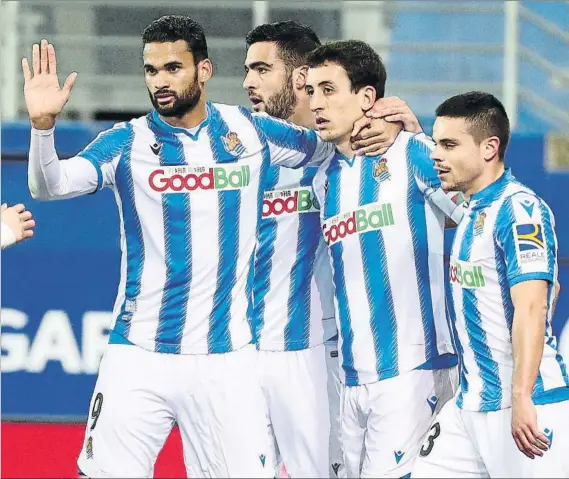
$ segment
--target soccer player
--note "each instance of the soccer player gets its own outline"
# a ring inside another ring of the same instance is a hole
[[[142,33],[144,77],[154,109],[147,115],[103,132],[77,156],[60,162],[54,147],[54,129],[56,118],[66,103],[77,74],[72,72],[60,89],[54,47],[44,40],[33,46],[33,76],[26,58],[22,63],[26,104],[32,125],[28,175],[30,191],[35,198],[46,200],[70,198],[99,191],[103,186],[113,188],[119,209],[122,257],[120,278],[109,347],[103,358],[91,403],[84,444],[78,461],[81,472],[90,477],[152,477],[155,460],[175,421],[179,425],[184,445],[184,456],[188,477],[272,477],[274,473],[263,398],[254,369],[258,361],[249,325],[256,232],[262,209],[261,179],[270,164],[299,167],[328,158],[334,149],[319,139],[315,132],[238,107],[206,102],[205,89],[212,72],[203,28],[187,16],[166,16],[152,22]]]
[[[269,169],[264,198],[260,237],[256,253],[256,269],[253,289],[254,305],[254,322],[257,330],[261,381],[269,409],[270,421],[281,456],[291,477],[342,477],[344,473],[339,424],[339,370],[331,272],[326,246],[320,231],[320,220],[311,185],[317,169],[313,167],[295,170],[274,166]],[[247,53],[243,86],[248,92],[254,109],[308,128],[315,128],[314,120],[305,90],[307,53],[321,45],[317,35],[310,27],[294,21],[284,21],[257,26],[246,37]],[[400,131],[400,127],[381,123],[363,131],[364,152],[387,149]],[[396,121],[417,121],[410,109],[397,99],[386,105],[396,109],[401,116]],[[330,428],[330,447],[325,441]],[[299,395],[299,391],[313,392]]]
[[[1,205],[1,248],[4,249],[16,243],[29,238],[33,236],[33,229],[35,226],[35,222],[30,211],[26,210],[24,204],[19,204],[9,207],[5,204]]]
[[[339,321],[343,387],[341,408],[342,436],[347,477],[408,477],[437,405],[451,398],[454,390],[450,378],[457,361],[452,345],[445,310],[443,263],[443,242],[445,214],[459,222],[462,210],[443,191],[429,156],[430,143],[424,135],[401,132],[392,146],[383,155],[373,158],[353,155],[351,132],[353,123],[362,117],[385,92],[386,72],[380,58],[370,46],[360,41],[344,41],[323,45],[309,54],[306,89],[321,138],[336,144],[336,154],[321,166],[314,180],[314,189],[320,206],[321,228],[331,257],[335,290],[336,315]]]
[[[458,334],[458,350],[461,358],[460,389],[455,401],[450,401],[440,411],[420,452],[411,477],[569,477],[569,378],[552,333],[551,320],[557,277],[557,244],[553,215],[548,205],[529,188],[517,181],[504,162],[510,132],[509,121],[503,105],[492,95],[480,92],[470,92],[447,99],[437,108],[434,129],[435,149],[432,154],[443,188],[461,190],[469,202],[465,215],[455,234],[450,265],[451,296],[449,301]]]

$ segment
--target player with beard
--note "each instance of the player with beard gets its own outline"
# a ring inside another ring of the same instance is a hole
[[[339,398],[340,390],[337,342],[338,335],[334,317],[333,289],[330,266],[320,227],[318,209],[311,187],[316,168],[293,170],[276,166],[270,168],[265,187],[263,215],[255,261],[254,300],[254,328],[256,332],[261,382],[268,406],[269,421],[281,456],[290,477],[344,477],[340,435]],[[310,27],[291,20],[257,26],[246,37],[247,53],[243,86],[248,91],[253,109],[304,127],[315,128],[314,120],[304,88],[306,77],[305,56],[321,43]],[[369,128],[369,121],[363,120],[355,131],[365,127],[362,140],[372,155],[385,151],[393,142],[400,130],[400,126],[379,121]],[[390,98],[378,103],[378,109],[369,113],[387,114],[415,129],[419,124],[410,109],[398,98]]]
[[[250,327],[254,251],[263,195],[261,181],[271,164],[296,168],[323,161],[333,153],[333,148],[319,139],[315,132],[240,107],[207,102],[205,90],[213,71],[202,27],[187,16],[173,15],[154,20],[145,30],[142,37],[145,82],[154,108],[149,114],[107,129],[75,157],[60,162],[53,142],[56,119],[67,102],[77,74],[72,72],[60,89],[54,47],[45,40],[32,48],[32,72],[26,59],[22,61],[25,100],[32,126],[28,170],[29,189],[34,198],[44,200],[66,199],[97,192],[105,186],[114,190],[119,212],[122,260],[108,348],[102,360],[90,407],[85,437],[78,464],[88,477],[152,477],[155,460],[175,422],[179,425],[184,447],[184,460],[189,477],[273,477],[272,445],[267,431],[264,400],[254,370],[258,362]]]

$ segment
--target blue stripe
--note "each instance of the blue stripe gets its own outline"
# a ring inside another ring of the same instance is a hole
[[[255,262],[253,292],[253,319],[254,329],[257,339],[260,340],[260,336],[264,325],[265,303],[265,298],[271,285],[272,260],[274,253],[274,249],[277,233],[277,222],[276,218],[265,218],[260,220],[258,228],[258,238]],[[264,191],[272,191],[278,184],[280,168],[276,166],[268,168],[262,187],[260,190],[261,198]],[[261,212],[259,216],[261,219]]]
[[[372,333],[376,358],[376,369],[379,381],[399,374],[398,359],[397,327],[390,281],[386,258],[386,251],[382,231],[378,229],[359,234],[359,239],[363,263],[365,286],[370,313],[370,325]],[[373,162],[367,159],[360,162],[360,178],[359,205],[361,206],[377,202],[379,197],[379,184],[372,175]]]
[[[416,147],[412,145],[417,145],[417,141],[409,143],[407,153],[408,186],[407,205],[407,213],[413,247],[413,251],[416,280],[417,284],[425,344],[425,357],[428,361],[438,355],[437,338],[434,315],[432,306],[431,281],[429,269],[429,239],[427,227],[425,199],[417,183],[416,176],[416,169],[413,165],[425,154],[419,149],[422,145],[423,149],[427,147],[419,143]],[[422,181],[427,181],[426,176]]]
[[[542,395],[544,391],[544,384],[543,379],[539,370],[536,379],[536,381],[532,390],[532,397],[534,397]]]
[[[342,356],[343,360],[342,365],[345,375],[345,383],[349,386],[357,385],[359,380],[357,371],[354,367],[353,349],[353,332],[351,324],[351,317],[344,271],[343,250],[342,242],[337,242],[330,247],[331,257],[332,255],[333,276],[338,307],[338,313],[340,324],[340,333],[342,336]],[[327,219],[340,214],[340,183],[341,169],[337,158],[333,158],[326,172],[326,181],[329,185],[324,200],[324,218]]]
[[[166,279],[158,319],[158,325],[155,337],[155,352],[180,354],[183,331],[186,320],[187,306],[192,278],[192,240],[190,198],[190,193],[162,194],[162,208],[164,228],[164,236]],[[162,144],[159,156],[160,166],[178,166],[187,164],[182,143],[176,134],[163,131],[149,120],[147,125],[155,133],[157,141]]]
[[[231,307],[232,301],[231,294],[236,282],[237,270],[237,259],[239,248],[239,235],[241,192],[236,190],[218,192],[218,209],[219,213],[218,222],[219,254],[216,289],[214,294],[212,312],[209,319],[208,348],[208,353],[224,353],[232,350],[232,346],[229,325],[231,318]],[[215,163],[221,163],[235,162],[238,158],[227,152],[221,140],[222,136],[226,138],[230,131],[218,110],[212,105],[208,105],[210,109],[210,117],[209,138]]]
[[[498,365],[493,359],[491,350],[488,346],[486,333],[482,327],[481,322],[482,322],[476,295],[476,289],[469,289],[463,288],[463,310],[470,346],[472,350],[482,379],[481,402],[486,403],[492,402],[494,404],[502,402],[502,390],[501,381],[499,376]],[[467,226],[460,246],[459,259],[466,262],[470,261],[470,257],[474,236],[474,221],[471,220]]]
[[[125,298],[115,324],[114,331],[123,337],[128,338],[131,326],[132,312],[126,313],[126,301],[132,301],[134,305],[141,291],[141,280],[145,258],[145,250],[141,224],[135,202],[134,189],[131,166],[131,155],[134,136],[132,126],[128,124],[128,135],[123,145],[122,155],[117,165],[115,180],[121,203],[122,217],[125,237],[127,266],[126,271]]]
[[[262,145],[262,163],[260,173],[260,180],[257,198],[257,218],[256,241],[256,249],[251,258],[247,289],[247,296],[249,300],[248,313],[254,343],[258,344],[260,331],[264,323],[264,311],[265,307],[264,298],[270,285],[270,276],[272,265],[271,260],[274,250],[274,240],[270,239],[273,234],[276,238],[276,223],[263,222],[262,215],[264,192],[275,188],[279,178],[279,167],[270,168],[270,150],[267,142],[262,133],[258,131],[250,111],[239,105],[239,111],[252,125],[256,130],[258,138]],[[267,227],[267,242],[273,245],[273,251],[268,251],[266,255],[261,253],[263,257],[267,256],[268,262],[259,267],[263,276],[258,282],[257,257],[261,249],[263,227]],[[270,231],[270,226],[274,227],[274,232]]]
[[[299,223],[296,250],[296,258],[290,274],[290,280],[289,295],[287,304],[288,318],[284,333],[285,347],[286,351],[305,349],[309,347],[310,343],[311,301],[311,284],[314,271],[314,263],[320,238],[320,220],[318,212],[299,214]],[[313,168],[306,168],[300,181],[300,186],[310,188],[317,169]],[[315,318],[320,321],[323,318]]]
[[[514,309],[510,294],[510,287],[508,283],[508,278],[504,254],[495,240],[494,241],[494,252],[497,276],[500,288],[503,310],[506,323],[511,340],[514,311]],[[497,237],[496,228],[493,233],[493,238]],[[495,227],[498,225],[495,222]]]

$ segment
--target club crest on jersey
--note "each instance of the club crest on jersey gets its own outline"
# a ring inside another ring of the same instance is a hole
[[[221,137],[223,145],[226,151],[232,155],[236,157],[240,156],[245,152],[245,148],[238,136],[236,132],[230,132],[225,136]]]
[[[372,167],[372,173],[373,177],[378,183],[385,180],[387,180],[391,177],[388,167],[386,158],[381,158],[373,162]]]
[[[481,212],[480,212],[474,224],[474,236],[477,236],[483,233],[484,226],[486,217],[486,213],[483,211]]]
[[[93,457],[93,440],[91,436],[90,436],[87,441],[86,448],[85,446],[86,455],[87,459],[92,459]]]

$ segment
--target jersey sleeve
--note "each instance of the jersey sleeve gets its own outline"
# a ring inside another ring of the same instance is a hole
[[[509,288],[520,282],[539,279],[554,283],[557,253],[557,242],[555,231],[554,217],[549,207],[537,196],[527,193],[519,193],[505,199],[498,213],[494,233],[497,246],[503,253],[506,269]]]
[[[413,170],[414,177],[418,187],[426,199],[456,224],[460,222],[464,214],[464,202],[461,194],[453,191],[445,192],[442,187],[430,155],[434,147],[433,141],[423,133],[419,133],[410,138],[407,145],[407,155],[410,166]]]
[[[252,121],[260,135],[264,137],[268,145],[271,164],[284,167],[297,168],[308,166],[318,166],[334,154],[334,145],[321,139],[315,131],[295,125],[289,122],[274,118],[264,113],[255,113],[251,115]]]
[[[131,140],[133,135],[132,126],[128,123],[118,123],[111,129],[102,132],[86,147],[76,156],[87,159],[95,168],[97,172],[97,191],[104,187],[113,186],[115,183],[115,173],[117,164],[124,149]]]

